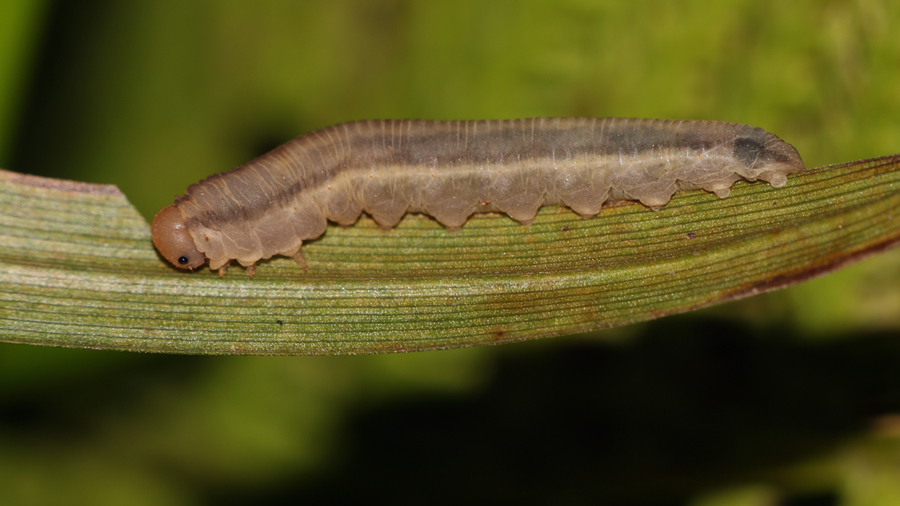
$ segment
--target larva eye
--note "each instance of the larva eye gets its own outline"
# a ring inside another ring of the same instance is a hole
[[[193,270],[203,265],[207,260],[206,256],[196,248],[195,244],[185,224],[184,219],[179,209],[173,204],[163,209],[155,216],[151,228],[151,233],[154,244],[161,255],[178,268]]]

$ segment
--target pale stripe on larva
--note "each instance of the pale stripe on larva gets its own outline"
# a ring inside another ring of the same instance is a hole
[[[724,198],[736,180],[764,180],[777,187],[786,183],[786,175],[805,168],[795,148],[760,128],[727,122],[626,119],[544,118],[519,120],[454,122],[424,121],[371,121],[342,124],[299,137],[232,171],[212,176],[189,187],[184,195],[158,213],[152,224],[152,238],[159,252],[176,267],[193,270],[207,262],[221,273],[234,258],[252,275],[257,261],[276,255],[292,256],[305,266],[300,250],[302,241],[319,237],[329,220],[345,225],[353,224],[364,210],[386,229],[395,225],[406,212],[428,213],[452,231],[460,228],[472,213],[500,211],[527,225],[542,205],[566,205],[585,218],[597,214],[603,204],[634,199],[655,210],[665,205],[676,191],[701,188]]]

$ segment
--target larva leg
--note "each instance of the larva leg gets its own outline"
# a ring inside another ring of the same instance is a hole
[[[224,276],[226,272],[229,265],[228,263],[227,263],[218,269],[218,274],[220,278]]]
[[[246,271],[249,277],[251,278],[254,276],[256,268],[256,264],[255,263],[248,266],[246,266]]]
[[[299,250],[292,258],[301,266],[306,273],[309,273],[307,263],[303,255],[302,250]]]

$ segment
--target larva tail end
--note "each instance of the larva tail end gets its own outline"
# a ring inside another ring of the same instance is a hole
[[[174,205],[170,205],[161,210],[155,217],[151,226],[151,232],[152,240],[159,253],[175,267],[186,270],[193,270],[206,263],[207,257],[197,249],[193,240],[185,224],[184,219],[179,209]]]

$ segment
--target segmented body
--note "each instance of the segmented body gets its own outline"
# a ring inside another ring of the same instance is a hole
[[[329,220],[344,225],[353,224],[364,210],[384,228],[392,227],[408,212],[428,213],[451,230],[459,229],[472,213],[500,211],[527,225],[542,205],[565,205],[586,218],[599,212],[603,204],[632,199],[656,210],[667,203],[676,191],[701,188],[725,198],[736,180],[764,180],[775,186],[783,185],[788,174],[805,168],[795,148],[758,127],[724,122],[627,119],[539,118],[501,121],[365,121],[334,126],[295,139],[230,172],[215,175],[191,187],[154,220],[154,241],[165,257],[181,268],[196,268],[198,260],[167,252],[166,238],[173,226],[186,235],[212,269],[223,269],[233,258],[251,270],[257,261],[276,255],[299,257],[302,242],[322,235]]]

